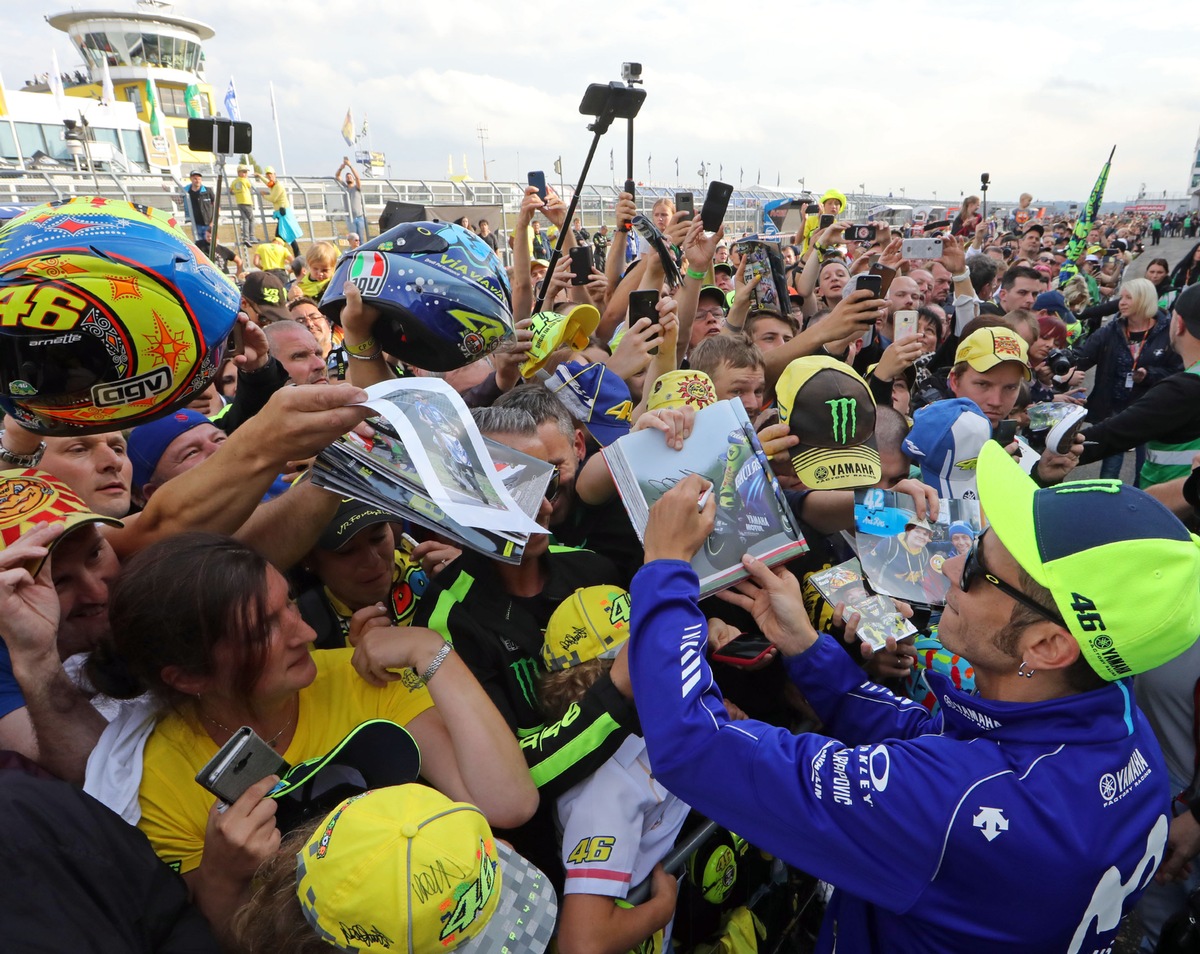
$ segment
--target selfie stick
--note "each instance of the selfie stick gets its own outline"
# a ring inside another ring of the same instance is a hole
[[[593,138],[581,172],[579,181],[575,189],[556,242],[551,252],[545,276],[539,288],[533,311],[535,315],[542,310],[549,285],[557,263],[561,257],[561,250],[568,230],[571,226],[590,167],[600,140],[618,115],[626,116],[631,122],[645,96],[644,91],[640,91],[640,97],[619,97],[616,93],[627,89],[619,83],[609,84],[609,94],[594,121],[586,127],[593,132]]]
[[[715,821],[707,820],[677,844],[661,861],[667,873],[674,874],[681,871],[687,860],[711,834],[718,830],[720,826]],[[645,879],[630,890],[625,900],[630,905],[635,906],[647,900],[651,892],[652,876]]]
[[[988,173],[982,173],[981,178],[982,204],[982,220],[986,225],[987,219],[987,193],[990,181],[990,177]]]

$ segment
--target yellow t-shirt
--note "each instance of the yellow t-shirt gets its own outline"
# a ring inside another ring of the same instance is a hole
[[[261,244],[255,247],[254,251],[259,256],[260,266],[263,270],[286,269],[292,258],[292,250],[281,240]]]
[[[138,824],[161,859],[175,870],[185,872],[195,869],[201,861],[208,813],[215,798],[193,779],[219,749],[195,717],[171,713],[159,721],[146,743],[139,797],[142,815]],[[313,652],[318,672],[313,684],[301,690],[297,726],[293,739],[282,757],[291,765],[328,753],[351,729],[369,719],[382,718],[404,725],[434,705],[430,694],[415,675],[378,690],[364,681],[351,665],[352,648]]]
[[[229,183],[229,190],[238,205],[253,205],[252,199],[254,188],[253,184],[249,178],[239,176],[232,179]]]
[[[331,279],[326,279],[318,282],[311,279],[306,275],[298,280],[299,285],[304,295],[312,298],[319,302]]]
[[[273,185],[269,186],[268,198],[275,210],[286,209],[289,205],[288,197],[283,185],[277,178]]]

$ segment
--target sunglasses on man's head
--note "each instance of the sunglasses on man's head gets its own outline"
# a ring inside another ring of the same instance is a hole
[[[1066,624],[1058,613],[1050,610],[1036,602],[1014,587],[989,572],[983,564],[979,549],[983,533],[974,541],[964,561],[959,588],[966,594],[975,579],[983,579],[1014,600],[1039,615],[1065,628]]]

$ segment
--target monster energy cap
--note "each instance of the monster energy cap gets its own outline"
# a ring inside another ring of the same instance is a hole
[[[849,365],[828,356],[807,356],[791,361],[776,384],[776,395],[781,419],[801,441],[792,451],[792,462],[798,478],[810,489],[839,489],[872,486],[881,479],[882,469],[874,438],[875,403],[863,379]]]
[[[1200,541],[1166,507],[1142,491],[1115,480],[1078,480],[1040,490],[996,441],[988,441],[979,454],[977,478],[981,506],[992,530],[1028,575],[1051,592],[1055,606],[1092,669],[1108,682],[1135,675],[1168,662],[1192,646],[1200,629]]]

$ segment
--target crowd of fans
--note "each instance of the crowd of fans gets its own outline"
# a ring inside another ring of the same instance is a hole
[[[1200,660],[1189,641],[1141,666],[1130,689],[1042,630],[1071,635],[1055,577],[1039,573],[1061,542],[1039,536],[1035,561],[1003,522],[945,564],[952,590],[945,616],[916,614],[919,636],[861,652],[854,615],[799,594],[805,579],[852,556],[853,491],[804,487],[791,464],[796,427],[780,421],[779,382],[794,361],[831,360],[853,369],[872,399],[880,487],[911,496],[920,517],[935,517],[940,486],[928,476],[947,441],[918,445],[914,421],[939,404],[948,434],[960,415],[982,415],[1011,460],[980,453],[979,497],[1001,514],[1001,486],[1057,496],[1092,543],[1123,522],[1101,497],[1138,514],[1140,530],[1175,542],[1174,518],[1195,527],[1193,466],[1200,434],[1200,246],[1177,264],[1153,257],[1138,279],[1126,272],[1159,229],[1143,216],[1101,215],[1071,261],[1076,222],[1028,209],[985,221],[973,196],[953,221],[849,242],[844,197],[831,190],[780,245],[788,301],[765,309],[739,240],[660,199],[639,236],[635,196],[621,193],[612,223],[587,232],[556,194],[527,189],[509,238],[513,336],[491,355],[439,375],[464,397],[483,435],[557,468],[521,563],[507,564],[315,487],[307,477],[314,455],[347,430],[371,437],[361,389],[398,376],[431,374],[374,343],[380,312],[351,284],[337,325],[320,306],[343,251],[316,241],[300,256],[272,170],[258,187],[239,168],[238,205],[259,187],[278,210],[279,235],[261,244],[245,215],[236,259],[244,346],[191,405],[128,431],[41,438],[7,416],[0,437],[0,498],[32,501],[0,528],[0,745],[15,767],[0,795],[22,835],[7,854],[26,889],[4,905],[12,936],[57,930],[66,951],[108,931],[115,950],[355,950],[411,943],[410,950],[541,950],[554,932],[560,952],[692,950],[742,932],[796,949],[945,950],[1103,950],[1141,892],[1147,951],[1197,882],[1188,864],[1200,848],[1194,703]],[[751,582],[698,604],[686,562],[712,525],[694,477],[665,497],[639,540],[598,451],[613,438],[555,396],[556,369],[602,365],[623,399],[584,410],[681,447],[700,407],[730,398],[744,405],[810,549],[779,576],[754,563]],[[243,724],[293,767],[341,750],[343,738],[376,719],[407,732],[354,767],[374,790],[286,827],[274,772],[224,806],[193,779]],[[714,662],[699,719],[675,712],[681,632],[700,633],[701,656],[755,630],[780,649],[747,669]],[[970,808],[958,832],[940,794],[904,818],[870,802],[898,792],[911,760],[938,791],[968,791],[997,775],[1033,778]],[[1086,407],[1085,426],[1057,447],[1029,425],[1028,406],[1048,402]],[[659,864],[701,811],[728,826],[697,848],[686,880]],[[1117,478],[1130,449],[1148,495],[1071,479],[1078,464],[1104,460],[1102,476]],[[596,314],[586,338],[545,351],[534,330],[585,309]],[[1113,732],[1104,761],[1034,772],[1043,757]],[[1022,839],[1021,798],[1047,800],[1032,847],[996,864],[978,858]],[[1051,796],[1099,763],[1109,775],[1084,780],[1107,800],[1068,825],[1072,799]],[[979,733],[1008,724],[992,764],[980,743],[951,749],[954,718]],[[1143,618],[1200,595],[1136,586]],[[208,239],[203,186],[196,175],[183,197],[198,240]],[[818,831],[844,786],[863,824]],[[897,724],[841,708],[834,691],[884,704]],[[902,244],[913,235],[942,240],[937,258],[905,258]],[[1007,651],[974,637],[988,612],[1008,636]],[[629,321],[631,294],[658,292],[654,314]],[[1162,575],[1137,561],[1094,579],[1119,590],[1118,574]],[[773,793],[796,813],[784,819],[750,812]],[[1054,878],[1075,879],[1077,892],[1038,883],[1039,850]],[[591,274],[576,278],[570,248],[591,249]],[[1014,914],[1008,890],[1046,900]],[[864,274],[880,275],[879,290],[844,290]],[[1075,695],[1092,707],[1075,716],[1054,699]],[[1057,746],[1033,753],[1019,724]],[[496,249],[488,224],[460,222]],[[492,892],[496,872],[525,895]],[[1176,806],[1165,853],[1168,781]],[[635,904],[614,904],[643,882],[649,889]],[[899,335],[896,315],[911,313],[914,331]],[[996,892],[972,879],[997,870]],[[912,738],[915,748],[862,744]]]

